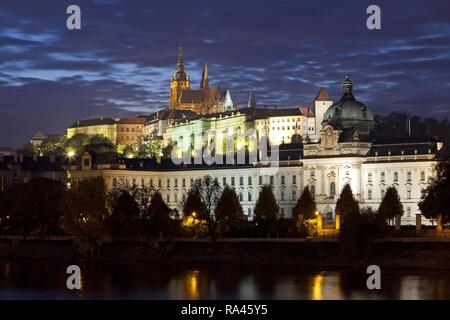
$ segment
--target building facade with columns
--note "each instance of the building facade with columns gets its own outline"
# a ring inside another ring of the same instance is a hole
[[[244,164],[224,164],[220,165],[192,164],[175,165],[171,159],[117,159],[108,157],[106,162],[94,152],[88,150],[83,154],[81,163],[69,169],[69,178],[72,183],[90,177],[103,177],[109,189],[123,182],[138,185],[149,185],[159,190],[170,207],[181,211],[181,203],[195,180],[209,174],[222,185],[230,185],[236,190],[245,213],[249,220],[253,220],[253,211],[261,187],[266,184],[271,184],[280,209],[280,216],[293,217],[293,209],[304,188],[308,186],[314,196],[318,209],[326,220],[334,220],[336,202],[343,187],[349,183],[361,207],[369,207],[377,210],[386,191],[389,186],[397,187],[404,210],[400,223],[414,225],[418,211],[418,203],[433,174],[434,165],[443,158],[445,149],[442,143],[431,137],[415,137],[379,139],[373,136],[374,121],[372,112],[366,105],[354,98],[353,91],[353,84],[349,76],[343,83],[343,94],[341,99],[335,103],[327,103],[328,107],[321,116],[322,120],[317,141],[291,141],[279,144],[279,158],[268,164],[258,161],[248,162]],[[269,127],[275,124],[269,120],[277,118],[268,110],[259,112],[250,107],[236,113],[233,125],[244,125],[250,121],[254,127],[255,121],[264,121],[260,124]],[[422,216],[422,224],[432,223]],[[192,131],[199,130],[190,124],[186,123]],[[209,128],[218,124],[203,124]],[[295,125],[296,121],[289,121],[290,125]],[[324,98],[323,92],[317,96]],[[172,133],[173,138],[179,134]],[[288,115],[281,115],[287,119]]]

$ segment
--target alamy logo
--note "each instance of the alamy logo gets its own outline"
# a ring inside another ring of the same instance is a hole
[[[257,132],[253,129],[248,129],[244,133],[239,131],[234,133],[222,132],[214,130],[208,130],[201,134],[181,135],[173,139],[173,148],[171,152],[171,160],[175,165],[204,164],[208,165],[221,164],[233,165],[236,164],[253,164],[257,163],[264,166],[278,167],[279,157],[279,149],[277,144],[269,147],[268,138],[268,133],[262,130]]]
[[[79,6],[77,5],[71,5],[67,7],[66,12],[66,13],[71,15],[66,19],[66,25],[69,30],[81,30],[81,10]]]
[[[366,273],[371,275],[367,278],[366,284],[368,289],[371,290],[377,289],[377,290],[381,289],[381,271],[379,266],[377,265],[371,265],[367,267]]]
[[[81,288],[81,270],[79,266],[75,265],[71,265],[67,267],[66,273],[71,275],[67,278],[66,285],[69,290],[73,290],[75,289],[80,290]]]
[[[366,25],[369,30],[377,30],[381,29],[381,10],[379,6],[377,5],[371,5],[367,7],[366,13],[371,15],[367,18]]]

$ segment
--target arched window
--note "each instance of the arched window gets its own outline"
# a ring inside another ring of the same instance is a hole
[[[329,189],[330,196],[334,196],[336,193],[336,186],[335,182],[331,182],[330,185],[330,191]]]

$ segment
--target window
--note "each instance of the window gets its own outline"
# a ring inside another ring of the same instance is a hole
[[[372,200],[372,189],[368,189],[368,200]]]
[[[178,201],[178,195],[176,192],[174,195],[174,202],[177,203]]]
[[[223,185],[224,187],[227,183],[227,181],[226,177],[223,177]]]
[[[406,210],[406,215],[407,217],[411,217],[411,207],[407,207]]]
[[[158,179],[158,187],[161,188],[162,186],[162,180],[160,179]]]
[[[407,181],[411,181],[411,171],[408,171],[407,174]]]
[[[310,170],[310,177],[314,177],[315,175],[315,174],[314,170]]]
[[[383,189],[381,189],[381,198],[383,199],[385,195],[385,190]]]
[[[291,198],[293,202],[294,201],[295,201],[297,197],[296,194],[296,190],[292,190]]]
[[[90,166],[90,159],[84,159],[84,164],[85,168],[86,166]]]
[[[263,183],[263,177],[261,176],[259,176],[259,185],[262,185]]]
[[[166,198],[166,202],[169,203],[170,201],[170,194],[167,194]]]
[[[252,185],[252,177],[250,177],[252,176],[248,177],[248,185]]]
[[[283,174],[281,177],[281,184],[285,184],[285,177]]]
[[[244,185],[244,177],[240,176],[242,177],[239,177],[240,184],[241,186]]]
[[[283,191],[281,191],[280,194],[281,201],[284,201],[285,199],[285,192]]]
[[[381,172],[380,177],[381,182],[385,182],[385,172]]]
[[[182,180],[182,187],[186,187],[186,181],[184,177]]]
[[[231,185],[234,186],[235,184],[235,177],[231,177]]]
[[[132,180],[132,185],[135,186],[136,186],[136,180],[134,177]]]
[[[243,195],[241,191],[239,194],[239,201],[243,201]]]
[[[252,210],[253,209],[249,208],[247,210],[248,217],[251,218],[252,216]]]
[[[311,185],[310,187],[310,191],[313,196],[315,196],[315,185]]]
[[[421,198],[424,198],[426,195],[426,191],[423,187],[421,190]]]
[[[144,186],[145,184],[145,180],[143,177],[141,180],[141,186]]]
[[[274,183],[274,176],[270,176],[270,184],[273,185]]]
[[[398,171],[394,172],[394,176],[393,179],[396,183],[398,180],[398,172],[396,172]]]
[[[112,183],[113,187],[116,187],[117,183],[117,178],[113,178]]]
[[[335,182],[331,182],[330,185],[330,196],[334,196],[336,193],[336,186]]]
[[[252,196],[251,192],[248,192],[248,201],[252,201]]]
[[[175,189],[176,188],[178,187],[178,179],[175,179],[174,182]]]
[[[421,178],[420,179],[421,181],[425,181],[425,172],[423,171],[420,172],[420,176]]]
[[[408,187],[407,192],[407,199],[411,199],[411,191],[410,187]]]
[[[280,211],[282,218],[284,215],[284,208],[281,208]]]
[[[186,196],[184,193],[182,196],[182,202],[184,203],[186,200]]]
[[[169,180],[168,178],[166,183],[168,188],[170,188],[170,178]]]
[[[190,180],[190,186],[193,186],[194,184],[194,180],[192,177]]]
[[[150,179],[150,186],[153,187],[153,179]]]
[[[369,172],[368,175],[368,182],[372,182],[372,173]]]
[[[297,176],[295,175],[293,175],[292,178],[292,184],[296,185],[294,184],[296,184],[296,180]]]

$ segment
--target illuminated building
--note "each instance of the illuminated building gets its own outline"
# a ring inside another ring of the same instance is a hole
[[[81,165],[70,169],[72,180],[102,176],[110,189],[122,181],[137,185],[148,184],[159,190],[168,205],[181,211],[180,205],[194,181],[206,175],[216,178],[222,186],[226,184],[234,188],[249,219],[253,219],[253,210],[261,185],[271,184],[282,216],[291,217],[293,209],[304,187],[308,186],[315,197],[318,209],[326,220],[335,220],[335,205],[340,192],[345,184],[350,184],[356,198],[362,207],[378,208],[388,186],[397,187],[404,209],[404,214],[401,219],[402,224],[414,224],[421,195],[433,174],[433,167],[444,152],[443,144],[432,137],[413,137],[385,139],[377,139],[371,134],[375,123],[368,107],[354,98],[352,82],[348,76],[343,83],[343,94],[340,100],[333,103],[324,90],[320,90],[315,100],[315,114],[309,109],[258,108],[252,92],[247,108],[207,115],[178,114],[178,119],[171,124],[167,122],[168,111],[162,111],[159,117],[151,118],[152,134],[162,134],[162,141],[188,146],[193,144],[192,138],[195,134],[212,128],[222,132],[231,133],[250,128],[268,131],[269,139],[274,145],[279,144],[280,153],[275,168],[258,163],[210,165],[202,164],[175,165],[171,159],[121,159],[97,164],[95,153],[85,152]],[[317,118],[322,119],[320,128],[316,127]],[[422,223],[431,223],[422,216]],[[297,133],[301,139],[293,139]],[[165,125],[161,131],[159,125]]]
[[[181,47],[180,45],[177,65],[177,69],[171,80],[170,88],[169,107],[170,110],[189,110],[194,112],[199,115],[222,112],[231,110],[234,108],[234,104],[231,98],[230,92],[226,90],[224,91],[218,86],[209,86],[209,77],[207,64],[204,65],[199,89],[195,90],[191,89],[190,76],[185,72],[184,67],[183,56]]]

